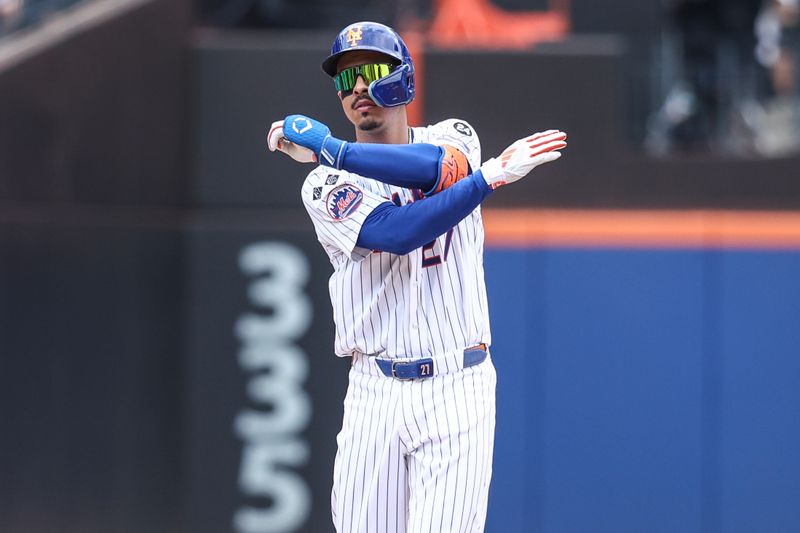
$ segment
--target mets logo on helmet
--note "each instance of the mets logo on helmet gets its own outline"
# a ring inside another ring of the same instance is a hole
[[[327,209],[331,217],[335,220],[344,220],[357,210],[363,199],[363,192],[355,186],[350,184],[344,184],[334,189],[328,194],[327,201]]]
[[[349,29],[346,36],[346,40],[349,42],[351,47],[357,45],[363,37],[363,33],[360,26],[356,26]]]

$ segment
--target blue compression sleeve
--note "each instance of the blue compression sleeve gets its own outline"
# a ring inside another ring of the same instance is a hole
[[[346,143],[340,168],[388,184],[411,189],[432,190],[438,182],[444,151],[441,147],[428,143],[396,144]]]
[[[437,194],[403,206],[398,206],[388,201],[376,207],[366,218],[361,228],[357,242],[358,246],[369,249],[386,251],[398,255],[404,255],[432,241],[457,224],[473,211],[492,191],[479,170]]]

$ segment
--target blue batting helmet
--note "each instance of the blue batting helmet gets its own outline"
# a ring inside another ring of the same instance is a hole
[[[345,27],[337,36],[331,48],[331,54],[322,64],[322,69],[333,78],[337,73],[337,62],[344,53],[357,50],[366,50],[380,52],[392,58],[397,65],[390,74],[371,83],[369,87],[369,94],[375,103],[383,107],[390,107],[408,104],[414,99],[415,91],[413,62],[407,47],[400,36],[391,28],[382,24],[373,22],[358,22]]]

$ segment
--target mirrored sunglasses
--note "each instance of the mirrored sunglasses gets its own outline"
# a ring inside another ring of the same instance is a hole
[[[346,68],[337,74],[333,78],[336,89],[345,93],[350,93],[355,86],[358,76],[362,76],[366,84],[370,84],[374,81],[387,76],[394,69],[393,65],[386,63],[375,63]]]

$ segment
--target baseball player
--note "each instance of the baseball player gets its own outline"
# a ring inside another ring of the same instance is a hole
[[[342,427],[338,435],[332,494],[332,518],[337,532],[471,532],[484,530],[490,481],[495,421],[495,371],[488,351],[491,340],[482,256],[484,235],[479,204],[497,188],[525,177],[536,165],[556,160],[566,145],[564,132],[550,130],[519,139],[497,157],[482,163],[478,135],[465,120],[450,119],[431,126],[409,128],[405,106],[414,99],[414,64],[401,37],[387,26],[371,22],[351,24],[339,33],[321,68],[332,77],[346,117],[354,124],[356,143],[334,137],[327,126],[305,115],[291,115],[272,124],[267,140],[270,151],[280,150],[298,161],[320,164],[306,176],[301,197],[334,270],[329,285],[336,330],[335,353],[352,359]]]

